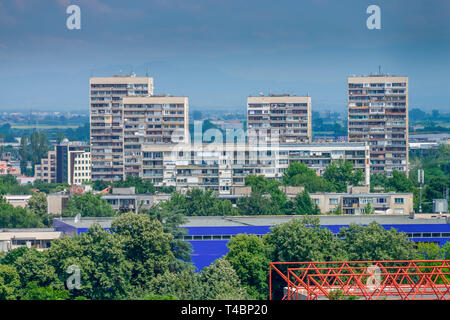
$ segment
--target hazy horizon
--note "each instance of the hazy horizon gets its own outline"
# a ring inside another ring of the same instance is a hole
[[[285,93],[311,96],[313,111],[334,110],[345,113],[347,100],[347,76],[376,73],[380,65],[383,73],[409,76],[409,109],[419,108],[430,113],[431,109],[450,110],[450,97],[448,82],[450,71],[450,1],[444,0],[395,1],[325,0],[289,1],[278,3],[265,0],[256,1],[158,0],[142,2],[125,2],[117,0],[27,0],[0,1],[0,81],[1,87],[0,110],[89,110],[89,77],[134,72],[142,77],[147,73],[154,78],[155,93],[188,96],[191,110],[210,110],[245,109],[247,96],[274,93]],[[81,9],[81,30],[67,30],[66,25],[66,9],[69,4],[78,4]],[[367,6],[377,4],[381,9],[381,30],[370,30],[366,28]]]

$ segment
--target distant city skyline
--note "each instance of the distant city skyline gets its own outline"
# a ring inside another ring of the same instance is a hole
[[[247,97],[251,95],[281,93],[312,96],[312,111],[334,110],[345,113],[347,102],[347,76],[376,74],[381,66],[381,73],[410,77],[409,109],[420,108],[428,112],[435,108],[443,112],[450,109],[450,94],[448,90],[448,76],[450,69],[450,2],[446,0],[391,1],[325,0],[292,1],[280,3],[265,0],[237,1],[180,0],[168,1],[125,2],[117,0],[58,0],[46,1],[0,0],[0,81],[1,87],[0,110],[75,110],[89,110],[89,77],[135,72],[138,76],[148,75],[154,78],[155,92],[189,97],[191,110],[245,110]],[[66,25],[66,7],[75,3],[81,7],[81,30],[67,30]],[[381,9],[381,30],[370,30],[366,28],[367,6],[377,4]]]

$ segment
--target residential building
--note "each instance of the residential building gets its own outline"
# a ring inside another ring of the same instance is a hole
[[[16,178],[17,182],[21,185],[33,184],[36,180],[36,177],[19,176],[16,176]]]
[[[48,152],[47,156],[41,159],[40,163],[35,165],[35,179],[51,183],[69,183],[67,184],[81,183],[90,180],[90,158],[89,145],[86,143],[78,141],[69,141],[66,139],[60,143],[53,148],[55,149]]]
[[[56,175],[57,160],[56,150],[53,150],[49,151],[46,157],[42,158],[41,159],[40,163],[35,165],[35,176],[36,180],[41,180],[48,183],[56,183],[57,180]]]
[[[102,180],[113,181],[122,179],[124,176],[124,163],[123,159],[124,147],[124,134],[123,129],[125,124],[123,119],[124,113],[122,100],[124,97],[141,96],[149,96],[153,94],[153,78],[149,77],[138,77],[133,74],[131,75],[119,75],[108,77],[94,77],[90,78],[90,101],[91,155],[91,172],[92,180]]]
[[[68,191],[62,191],[64,192],[60,192],[47,195],[47,213],[50,214],[61,215],[63,210],[67,207],[67,203],[69,199],[70,195]]]
[[[81,184],[87,182],[91,180],[91,152],[73,152],[74,157],[73,158],[73,172],[71,171],[69,176],[70,178],[69,184]]]
[[[311,193],[310,196],[312,200],[316,203],[323,214],[334,212],[339,207],[342,211],[343,214],[365,214],[367,205],[369,202],[374,214],[409,214],[413,212],[413,193],[397,193],[393,192],[387,193],[368,193],[359,193],[355,194],[351,193]]]
[[[72,184],[81,183],[86,181],[90,181],[90,149],[89,144],[79,141],[69,141],[65,138],[60,144],[55,147],[57,158],[56,163],[57,167],[56,172],[56,183],[65,183]]]
[[[332,161],[349,161],[353,163],[355,169],[361,169],[365,175],[364,185],[370,185],[369,148],[365,143],[339,143],[305,144],[255,145],[249,143],[205,144],[142,144],[142,169],[140,176],[158,186],[173,186],[182,193],[192,188],[210,189],[221,194],[232,194],[234,187],[245,186],[245,176],[250,175],[263,175],[267,178],[281,180],[284,172],[292,162],[300,162],[315,170],[317,174],[321,175]]]
[[[20,247],[25,246],[37,249],[39,252],[49,247],[51,242],[52,241],[61,237],[62,232],[56,231],[52,228],[31,228],[27,229],[0,229],[0,252],[7,252]]]
[[[392,171],[397,170],[408,174],[408,94],[408,77],[402,77],[382,75],[373,76],[354,76],[348,78],[348,142],[355,142],[368,141],[370,148],[370,168],[372,173],[385,173],[391,177]]]
[[[148,209],[157,204],[163,201],[166,201],[170,199],[171,195],[162,193],[154,194],[135,194],[135,187],[131,187],[129,188],[113,188],[111,194],[107,194],[102,196],[112,207],[115,210],[121,212],[128,212],[130,211],[138,213],[141,209]]]
[[[16,167],[12,166],[7,162],[3,161],[1,161],[0,166],[0,176],[3,175],[9,175],[7,174],[16,175],[14,176],[20,175],[20,167]]]
[[[123,97],[123,114],[124,136],[123,144],[124,148],[123,158],[124,164],[124,176],[133,175],[137,176],[142,174],[142,149],[144,144],[164,144],[185,143],[189,141],[188,106],[188,97],[176,97],[165,95],[163,96],[133,97]]]
[[[7,202],[11,204],[15,207],[20,207],[24,208],[26,207],[29,200],[32,196],[33,195],[5,195],[3,196],[6,201]]]
[[[282,143],[307,143],[312,141],[311,120],[311,97],[305,96],[277,95],[272,94],[268,96],[247,97],[247,133],[249,141],[259,140]]]

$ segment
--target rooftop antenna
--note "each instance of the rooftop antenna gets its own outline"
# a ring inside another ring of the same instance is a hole
[[[379,65],[379,75],[381,75],[381,65]]]

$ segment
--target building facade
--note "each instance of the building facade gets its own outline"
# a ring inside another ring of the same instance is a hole
[[[269,96],[247,97],[247,132],[249,141],[255,140],[276,141],[280,143],[307,143],[312,141],[311,120],[311,97],[307,96],[306,97],[285,95],[269,95]]]
[[[148,97],[127,97],[123,98],[124,148],[124,176],[133,175],[138,176],[142,171],[142,146],[146,144],[163,144],[186,143],[189,139],[188,108],[188,97],[159,96],[150,96]]]
[[[370,164],[372,173],[386,173],[389,177],[395,169],[408,175],[408,77],[384,76],[378,76],[348,77],[348,142],[368,141],[370,146]]]
[[[48,152],[47,156],[41,159],[40,163],[35,165],[35,176],[36,180],[41,180],[48,183],[56,183],[57,179],[57,175],[56,171],[57,165],[57,155],[56,150],[52,150]]]
[[[49,183],[62,183],[75,184],[90,181],[90,157],[89,146],[87,143],[76,141],[68,141],[66,138],[64,141],[54,147],[54,150],[49,151],[46,157],[41,159],[40,163],[35,165],[35,178]]]
[[[221,194],[231,194],[234,187],[245,186],[245,176],[250,175],[263,175],[267,178],[281,180],[284,172],[292,162],[300,162],[315,170],[317,174],[321,175],[332,161],[349,161],[353,163],[355,169],[361,169],[365,175],[365,185],[370,185],[369,150],[368,144],[360,143],[301,144],[263,145],[254,145],[249,143],[227,144],[193,144],[142,144],[142,170],[139,175],[143,178],[149,180],[156,186],[174,186],[179,191],[184,192],[192,188],[210,189]]]
[[[53,240],[61,238],[63,232],[56,231],[52,228],[28,228],[24,229],[0,229],[0,252],[6,252],[25,246],[29,248],[34,248],[39,251],[42,251],[50,247],[50,245]]]
[[[316,203],[323,214],[331,213],[340,208],[342,214],[367,214],[366,209],[369,202],[372,209],[372,214],[409,214],[413,212],[413,193],[370,193],[368,192],[355,194],[349,193],[311,193],[310,196],[312,200]]]
[[[100,180],[113,181],[122,179],[124,176],[124,163],[123,159],[124,149],[124,124],[123,97],[148,96],[153,94],[153,78],[147,77],[137,77],[133,74],[108,77],[96,77],[90,78],[90,118],[91,162],[92,166],[91,170],[92,180]]]
[[[81,184],[87,182],[91,180],[91,154],[87,150],[83,152],[73,152],[73,162],[72,169],[69,176],[70,178],[69,184]]]

